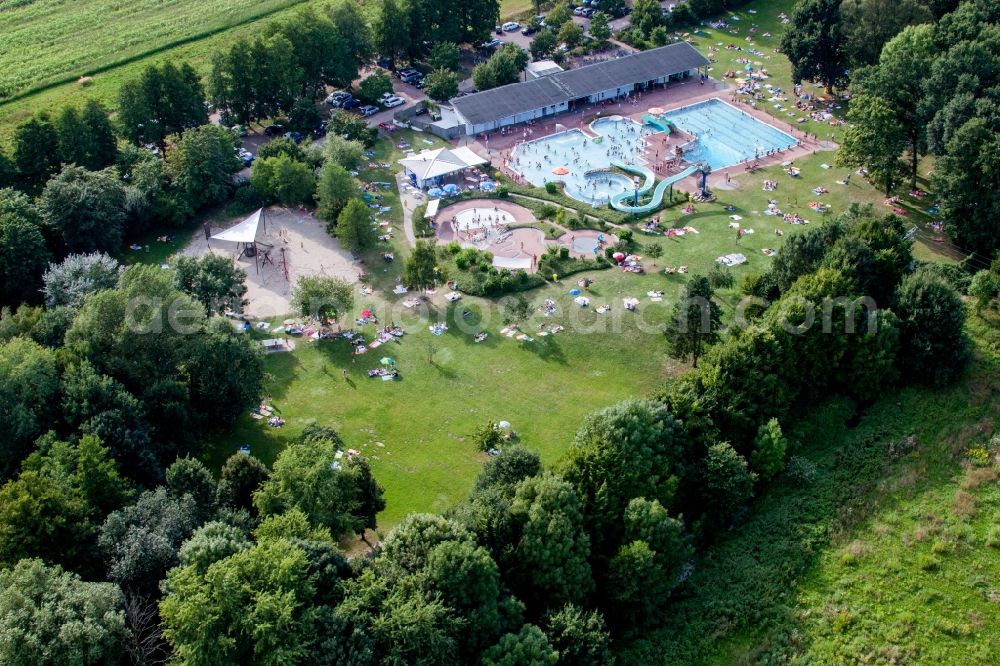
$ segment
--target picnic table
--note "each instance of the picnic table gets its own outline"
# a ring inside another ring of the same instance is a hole
[[[262,345],[264,349],[269,351],[278,348],[283,347],[285,343],[284,339],[280,338],[274,338],[262,340],[260,344]]]

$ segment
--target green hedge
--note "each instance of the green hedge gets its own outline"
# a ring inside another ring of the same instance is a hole
[[[589,270],[598,270],[608,268],[610,264],[604,258],[586,259],[561,258],[557,250],[546,252],[539,260],[539,273],[529,274],[523,270],[512,272],[506,269],[498,269],[492,266],[493,254],[471,248],[462,248],[456,243],[452,243],[441,250],[440,261],[450,279],[455,280],[458,290],[466,294],[483,297],[499,297],[505,294],[521,292],[543,286],[548,278],[554,273],[562,277]]]

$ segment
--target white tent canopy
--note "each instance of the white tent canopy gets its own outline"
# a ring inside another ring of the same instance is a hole
[[[426,218],[432,220],[435,218],[438,212],[440,201],[439,199],[433,199],[428,202],[424,216]]]
[[[259,229],[263,221],[263,209],[258,209],[256,212],[237,224],[223,231],[211,236],[211,239],[250,244],[255,242],[257,238]]]
[[[465,146],[451,149],[443,148],[422,151],[418,154],[398,160],[407,172],[415,176],[418,186],[423,187],[427,180],[463,170],[467,168],[487,163],[487,159],[481,157]]]

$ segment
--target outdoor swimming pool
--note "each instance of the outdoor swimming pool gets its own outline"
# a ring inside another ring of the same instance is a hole
[[[643,164],[644,137],[657,129],[619,116],[595,120],[589,128],[600,137],[596,139],[578,129],[568,130],[517,145],[511,157],[511,167],[534,185],[542,187],[548,182],[561,181],[565,183],[566,194],[589,203],[606,203],[611,196],[632,189],[632,179],[622,174],[592,171],[609,168],[612,160],[629,164]]]
[[[714,169],[732,165],[766,154],[770,150],[786,149],[797,144],[796,140],[789,135],[720,100],[712,99],[664,113],[662,117],[669,119],[679,128],[697,137],[694,146],[688,149],[684,157],[689,163],[706,162]]]

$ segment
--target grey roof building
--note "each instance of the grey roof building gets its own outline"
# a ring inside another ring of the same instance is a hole
[[[567,110],[571,102],[583,101],[594,102],[624,95],[637,88],[690,76],[698,68],[709,64],[708,60],[686,41],[633,54],[619,58],[496,88],[466,96],[454,98],[450,102],[469,135]]]

